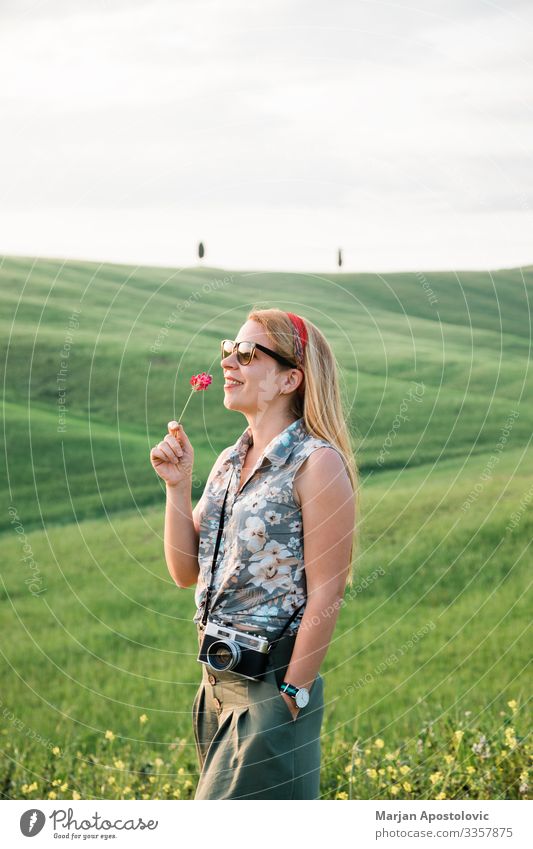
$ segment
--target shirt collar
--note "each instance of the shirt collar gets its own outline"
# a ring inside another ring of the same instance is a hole
[[[296,443],[302,440],[307,433],[302,416],[293,422],[271,440],[264,450],[257,465],[261,465],[265,456],[269,459],[271,463],[280,466],[286,462]],[[227,458],[234,466],[242,465],[248,446],[252,444],[251,428],[249,426],[237,440]]]

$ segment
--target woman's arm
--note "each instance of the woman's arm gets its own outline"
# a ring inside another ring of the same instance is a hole
[[[355,496],[341,456],[334,448],[324,447],[313,452],[301,467],[295,483],[301,504],[304,540],[304,554],[307,589],[307,604],[302,618],[285,678],[290,684],[310,690],[317,676],[323,659],[327,651],[335,626],[349,572],[355,519]],[[299,710],[290,696],[282,694],[295,717]]]
[[[224,459],[229,449],[225,448],[213,465],[201,497],[193,511],[191,493],[192,485],[191,481],[173,486],[167,484],[166,489],[167,494],[165,520],[164,549],[168,570],[178,587],[186,588],[197,583],[199,571],[198,557],[199,545],[199,518],[204,505],[206,492],[210,483]]]
[[[166,501],[164,543],[165,558],[169,572],[178,587],[183,588],[196,584],[199,572],[198,556],[199,538],[193,519],[191,491],[191,482],[171,486],[166,484]]]

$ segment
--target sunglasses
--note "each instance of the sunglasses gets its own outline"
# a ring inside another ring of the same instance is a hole
[[[237,358],[240,365],[248,365],[252,361],[256,348],[275,359],[282,364],[292,368],[298,368],[298,366],[276,352],[258,343],[246,341],[238,342],[226,339],[221,341],[221,350],[222,358],[229,356],[235,351],[237,351]]]

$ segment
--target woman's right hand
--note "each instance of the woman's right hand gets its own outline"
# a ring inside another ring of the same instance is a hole
[[[175,421],[170,421],[168,425],[168,433],[163,440],[151,449],[150,456],[151,463],[156,472],[169,486],[186,485],[192,485],[192,473],[194,461],[194,450],[182,426]]]

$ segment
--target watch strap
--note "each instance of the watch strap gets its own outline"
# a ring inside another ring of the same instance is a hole
[[[280,691],[286,693],[292,697],[295,696],[299,689],[293,685],[289,683],[284,681],[280,686]]]

